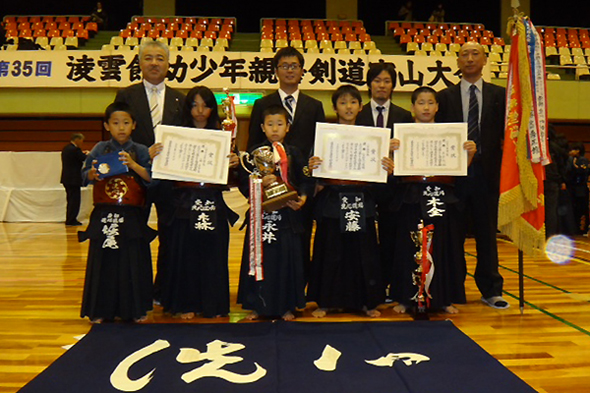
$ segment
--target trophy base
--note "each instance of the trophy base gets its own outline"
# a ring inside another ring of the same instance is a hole
[[[262,207],[264,211],[269,212],[278,210],[284,207],[288,201],[293,200],[298,200],[298,195],[296,191],[288,191],[288,192],[266,199],[262,203]]]
[[[429,316],[427,312],[426,307],[422,306],[420,306],[416,304],[413,308],[413,312],[412,316],[414,320],[429,320]]]

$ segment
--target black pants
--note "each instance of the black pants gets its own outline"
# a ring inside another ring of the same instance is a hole
[[[476,242],[477,262],[474,277],[478,288],[484,298],[502,295],[503,279],[499,272],[499,265],[496,236],[497,230],[499,193],[499,189],[490,189],[489,180],[484,176],[481,164],[474,162],[471,167],[469,176],[457,179],[455,188],[457,196],[464,205],[467,214],[463,216],[463,232],[467,231],[467,218],[471,222],[473,234]]]
[[[81,202],[81,194],[80,185],[73,185],[63,184],[66,192],[66,199],[67,203],[65,224],[68,225],[76,224]]]

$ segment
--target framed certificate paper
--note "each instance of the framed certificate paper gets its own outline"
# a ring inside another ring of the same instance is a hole
[[[395,164],[394,175],[399,176],[410,176],[414,175],[423,176],[445,175],[456,176],[467,176],[468,153],[463,149],[463,145],[467,138],[467,123],[408,123],[408,124],[394,124],[394,137],[400,140],[400,148],[394,152],[394,160]]]
[[[159,125],[155,130],[155,140],[163,145],[163,151],[153,159],[152,174],[153,178],[197,182],[223,184],[227,183],[231,142],[231,132]]]
[[[320,157],[323,161],[319,168],[313,171],[313,177],[386,183],[387,179],[387,172],[382,168],[381,163],[382,157],[388,157],[390,130],[385,128],[368,127],[326,123],[317,123],[314,150],[314,155]]]

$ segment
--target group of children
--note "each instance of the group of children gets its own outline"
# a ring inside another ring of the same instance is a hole
[[[421,221],[435,226],[433,253],[436,271],[430,284],[431,307],[451,313],[458,312],[453,303],[465,303],[463,249],[463,239],[456,235],[463,232],[458,227],[459,205],[453,193],[452,178],[435,177],[432,182],[388,176],[388,184],[313,179],[313,170],[322,165],[322,157],[313,156],[307,160],[296,147],[283,143],[289,130],[289,114],[283,106],[271,106],[263,112],[261,127],[267,140],[252,150],[265,145],[275,152],[276,171],[261,178],[263,188],[281,179],[299,194],[276,211],[260,213],[261,238],[259,242],[261,261],[258,265],[250,253],[253,249],[250,225],[245,237],[237,302],[251,312],[247,318],[276,317],[291,320],[310,300],[319,306],[312,314],[318,318],[333,310],[359,310],[371,317],[379,317],[378,305],[384,303],[387,289],[390,299],[397,302],[395,312],[406,312],[417,290],[411,279],[416,266],[414,255],[417,249],[410,235]],[[163,150],[158,143],[149,149],[132,141],[131,134],[135,124],[133,115],[126,104],[114,103],[106,109],[104,127],[113,135],[111,140],[97,144],[87,158],[83,173],[87,180],[95,182],[95,207],[87,230],[81,233],[81,240],[90,239],[90,244],[81,315],[97,322],[117,319],[141,322],[152,308],[152,270],[149,243],[155,237],[145,221],[141,203],[121,203],[123,192],[149,187],[151,160]],[[222,199],[222,192],[229,187],[186,182],[175,182],[173,230],[166,257],[168,265],[161,301],[164,311],[188,319],[200,314],[206,317],[218,317],[229,314],[229,286],[228,263],[229,227],[237,218]],[[212,92],[207,87],[195,87],[187,94],[186,125],[199,128],[220,129],[216,103]],[[355,86],[345,85],[337,89],[331,100],[339,123],[353,125],[362,107],[361,94]],[[432,123],[438,108],[435,90],[422,86],[412,94],[412,106],[416,122]],[[310,272],[304,272],[303,227],[301,208],[311,201],[314,205],[315,234]],[[120,161],[129,168],[128,174],[99,179],[96,166],[97,157],[110,152],[119,152]],[[396,235],[390,239],[378,239],[376,228],[378,204],[386,204],[395,215],[396,228],[388,233]],[[240,165],[236,153],[230,155],[230,176],[239,177],[239,190],[249,199],[253,180]],[[425,210],[423,200],[434,189],[443,197],[444,213],[431,218]],[[344,204],[354,200],[359,219],[353,227],[343,225]],[[379,250],[379,243],[386,242],[394,252],[385,264]],[[391,157],[382,157],[381,166],[390,176],[395,164]],[[463,145],[471,160],[476,150],[474,142],[468,141]],[[208,226],[196,225],[202,214],[207,215]],[[391,151],[399,148],[399,140],[391,139]],[[254,207],[248,214],[257,215]]]

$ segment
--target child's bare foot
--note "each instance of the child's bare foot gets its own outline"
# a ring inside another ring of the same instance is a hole
[[[295,318],[294,314],[290,311],[287,311],[282,317],[283,320],[288,321],[294,320]]]
[[[253,311],[244,318],[247,320],[253,320],[258,319],[259,315],[254,311]]]
[[[402,314],[407,312],[407,308],[404,304],[400,303],[399,304],[393,307],[394,312]]]
[[[181,316],[180,314],[181,319],[188,320],[193,319],[195,317],[195,313],[193,312],[190,312],[186,313],[181,313]]]
[[[459,312],[459,311],[455,306],[451,305],[448,306],[444,307],[443,306],[443,311],[450,314],[458,314]]]
[[[367,316],[372,318],[376,318],[380,316],[382,314],[377,309],[373,309],[369,310],[366,309],[364,310]]]
[[[103,320],[102,318],[94,318],[96,319],[92,319],[89,321],[93,324],[100,324],[104,321]]]
[[[312,315],[317,318],[322,318],[326,316],[326,309],[322,308],[318,308],[312,312]]]

